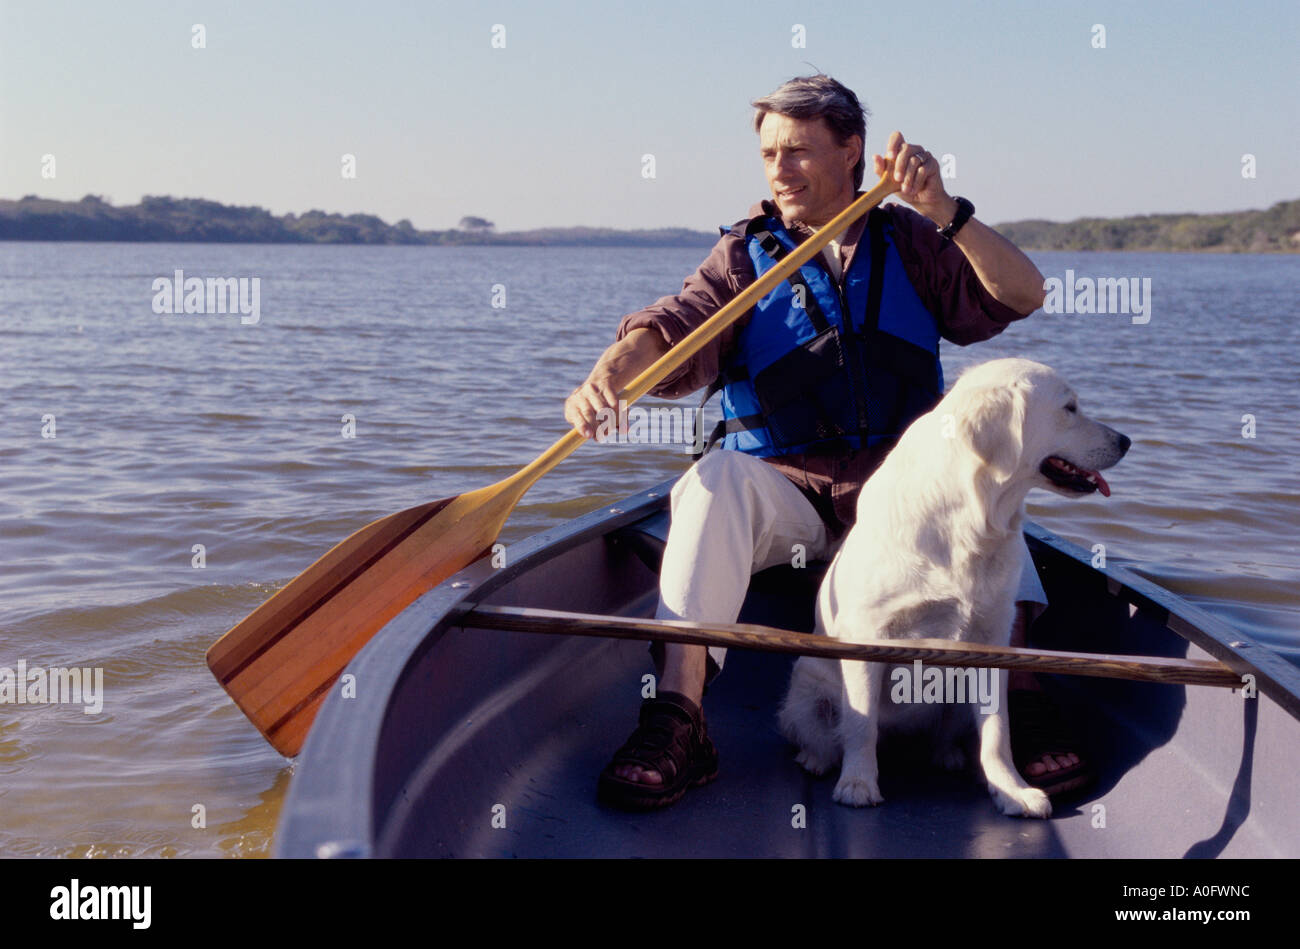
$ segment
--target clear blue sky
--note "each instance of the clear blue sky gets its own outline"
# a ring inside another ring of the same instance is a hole
[[[1300,195],[1300,128],[1295,101],[1300,84],[1300,5],[1294,1],[1222,4],[1155,2],[742,2],[516,3],[318,2],[78,2],[0,0],[0,197],[105,195],[115,203],[135,203],[144,193],[199,197],[284,211],[370,212],[425,228],[449,228],[467,213],[488,217],[504,230],[550,225],[709,227],[736,219],[766,191],[747,102],[813,66],[852,86],[872,110],[867,147],[878,152],[894,127],[933,151],[957,156],[951,192],[971,197],[984,220],[1258,208]],[[1256,155],[1257,178],[1241,178],[1241,155]],[[655,154],[657,178],[641,178],[641,155]],[[342,154],[356,155],[357,178],[340,175]],[[206,49],[191,48],[191,26],[206,27]],[[792,48],[792,25],[806,27],[807,48]],[[506,48],[491,48],[493,24],[505,25]],[[40,177],[45,154],[55,155],[56,179]],[[1093,24],[1105,26],[1106,49],[1092,48]]]

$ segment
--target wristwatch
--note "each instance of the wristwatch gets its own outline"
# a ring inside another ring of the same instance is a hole
[[[944,245],[950,242],[955,235],[968,220],[973,216],[975,209],[973,204],[964,197],[955,196],[954,199],[958,207],[955,215],[952,220],[947,226],[937,229]]]

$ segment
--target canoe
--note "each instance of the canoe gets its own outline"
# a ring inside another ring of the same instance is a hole
[[[794,656],[777,652],[733,651],[703,705],[721,760],[721,776],[663,812],[625,813],[596,801],[596,775],[634,727],[645,675],[653,671],[644,642],[476,628],[466,614],[479,606],[524,607],[629,617],[653,616],[672,480],[506,548],[505,563],[480,560],[424,595],[391,622],[357,655],[319,713],[297,765],[277,829],[274,851],[282,857],[1300,857],[1300,808],[1295,807],[1295,754],[1300,745],[1300,669],[1210,615],[1113,561],[1094,569],[1091,553],[1030,522],[1025,533],[1051,605],[1034,626],[1031,645],[1046,649],[1218,661],[1255,682],[1256,697],[1226,688],[1064,675],[1043,676],[1045,686],[1085,743],[1099,776],[1092,789],[1042,822],[999,815],[977,773],[936,772],[906,744],[883,745],[880,768],[884,805],[856,810],[832,802],[833,777],[815,778],[802,771],[776,727],[775,714]],[[775,568],[754,576],[740,621],[810,632],[818,569]]]

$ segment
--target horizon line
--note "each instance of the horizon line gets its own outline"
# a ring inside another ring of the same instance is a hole
[[[73,205],[84,202],[88,198],[95,198],[113,208],[121,209],[140,206],[148,198],[164,198],[175,201],[202,201],[228,208],[261,210],[279,219],[291,215],[297,218],[314,213],[340,217],[363,216],[375,218],[388,227],[396,227],[404,217],[393,223],[373,212],[357,211],[350,212],[330,211],[314,208],[300,212],[292,211],[276,214],[264,206],[255,204],[231,204],[210,198],[198,197],[146,194],[133,204],[115,204],[111,199],[98,194],[88,193],[79,199],[46,198],[32,193],[18,198],[0,197],[0,202],[21,203],[30,199]],[[1218,216],[1267,211],[1277,206],[1300,200],[1298,196],[1294,198],[1280,200],[1261,208],[1245,208],[1228,211],[1137,212],[1120,215],[1081,217],[1063,221],[1036,217],[989,223],[990,227],[1029,223],[1070,224],[1093,220],[1108,220],[1144,217]],[[714,229],[698,229],[685,225],[674,225],[649,228],[617,228],[595,225],[574,224],[570,225],[551,225],[513,230],[496,230],[494,224],[492,230],[496,235],[519,234],[547,230],[574,230],[581,229],[622,232],[681,230],[696,234],[712,234]],[[422,230],[411,226],[418,233],[445,233],[449,231],[462,232],[458,227]],[[897,203],[909,207],[908,203],[892,195],[886,198],[886,203]]]

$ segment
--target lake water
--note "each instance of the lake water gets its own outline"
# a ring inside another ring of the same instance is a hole
[[[206,648],[277,588],[353,530],[387,513],[498,481],[537,455],[565,431],[561,404],[609,341],[620,316],[676,289],[705,253],[696,249],[476,248],[0,243],[0,666],[102,667],[105,704],[96,715],[72,705],[0,705],[0,855],[266,855],[292,770],[227,699],[203,663]],[[1297,661],[1300,657],[1299,328],[1300,257],[1054,253],[1032,255],[1046,276],[1150,278],[1150,321],[1136,324],[1129,315],[1036,315],[988,343],[944,349],[945,374],[990,357],[1024,355],[1056,366],[1080,392],[1084,411],[1130,435],[1134,448],[1108,477],[1114,496],[1071,501],[1042,491],[1030,496],[1030,517],[1086,547],[1101,542],[1114,557]],[[507,543],[629,494],[686,468],[681,446],[585,446],[531,490],[505,529]],[[155,314],[153,280],[179,270],[190,276],[260,277],[260,318]],[[493,307],[494,284],[504,286],[505,308]]]

